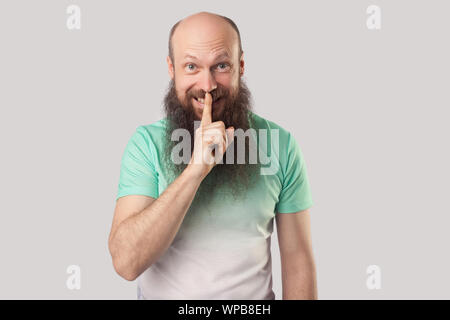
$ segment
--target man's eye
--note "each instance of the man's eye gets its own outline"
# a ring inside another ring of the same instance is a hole
[[[186,66],[190,72],[191,71],[194,70],[195,65],[193,64],[187,64]],[[191,67],[193,68],[190,68]]]
[[[230,66],[226,63],[220,63],[216,66],[220,69],[223,70],[227,69],[228,66]]]

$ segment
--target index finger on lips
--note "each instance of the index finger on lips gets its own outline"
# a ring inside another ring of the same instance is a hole
[[[201,126],[205,126],[211,124],[212,120],[211,114],[212,104],[212,98],[209,92],[205,93],[204,104],[202,115]]]

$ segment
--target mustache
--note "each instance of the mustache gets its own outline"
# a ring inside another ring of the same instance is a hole
[[[218,86],[217,88],[210,92],[210,93],[212,97],[212,101],[214,102],[221,98],[227,98],[229,95],[229,91],[221,86]],[[204,99],[206,94],[206,91],[202,90],[191,90],[187,93],[187,97],[190,102],[192,97],[197,99],[199,98]]]

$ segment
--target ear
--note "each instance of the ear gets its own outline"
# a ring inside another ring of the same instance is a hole
[[[171,59],[168,55],[166,59],[168,67],[168,72],[172,80],[174,77],[174,67]]]
[[[240,60],[239,72],[241,77],[243,76],[244,72],[244,60],[243,58],[244,52],[242,52]]]

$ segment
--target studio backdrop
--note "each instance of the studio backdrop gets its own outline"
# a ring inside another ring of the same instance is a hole
[[[255,113],[279,124],[294,136],[303,153],[308,172],[314,206],[310,209],[313,247],[317,273],[319,299],[449,299],[450,277],[449,239],[450,207],[448,199],[450,174],[449,124],[450,22],[448,1],[319,0],[294,1],[173,1],[1,0],[0,5],[0,131],[1,150],[0,299],[136,299],[136,282],[126,281],[115,272],[108,249],[108,242],[117,192],[122,154],[129,139],[138,126],[150,124],[163,118],[162,100],[170,79],[166,62],[169,30],[176,21],[199,11],[206,11],[231,17],[240,29],[245,62],[245,80],[252,93]],[[273,286],[277,299],[281,299],[281,273],[276,228],[272,237]]]

